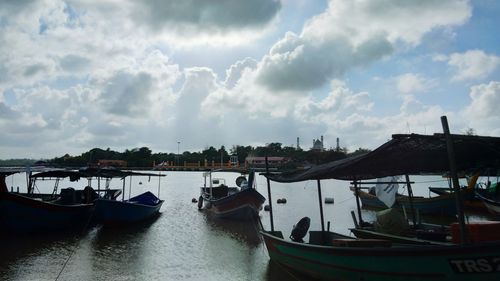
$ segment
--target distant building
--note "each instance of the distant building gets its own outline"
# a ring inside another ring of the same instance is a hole
[[[318,151],[322,151],[326,150],[324,148],[323,136],[321,136],[321,139],[316,139],[318,140],[313,139],[313,145],[312,150]]]
[[[248,167],[264,168],[265,166],[265,157],[252,157],[250,156],[245,159],[245,166]],[[268,157],[268,163],[269,167],[273,167],[273,168],[282,166],[283,165],[290,162],[292,160],[288,157]]]
[[[97,165],[100,167],[127,167],[127,162],[123,160],[98,160],[98,161]]]

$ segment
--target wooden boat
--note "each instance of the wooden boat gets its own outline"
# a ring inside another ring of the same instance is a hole
[[[489,280],[500,280],[500,236],[498,231],[476,232],[474,239],[470,239],[465,230],[463,214],[460,204],[456,205],[459,222],[452,234],[459,237],[458,244],[442,245],[431,245],[397,244],[386,240],[345,238],[333,232],[325,231],[322,206],[320,202],[321,231],[309,231],[309,242],[299,242],[307,234],[308,228],[298,223],[292,231],[291,240],[285,239],[281,231],[274,231],[272,204],[270,210],[271,230],[261,232],[271,260],[307,275],[325,280]],[[373,151],[366,154],[313,167],[308,170],[279,175],[265,174],[271,180],[284,183],[308,180],[317,180],[319,200],[322,203],[320,181],[326,179],[349,180],[356,186],[359,180],[375,179],[390,176],[427,173],[441,174],[450,170],[454,180],[454,186],[458,190],[457,166],[461,172],[479,167],[498,169],[500,138],[469,136],[449,135],[447,123],[443,121],[445,135],[437,134],[431,136],[415,135],[394,135],[392,140]],[[454,158],[454,149],[460,157]],[[480,225],[474,229],[482,229]]]
[[[479,198],[490,213],[496,215],[496,216],[500,216],[500,196],[495,192],[491,192],[485,189],[476,189],[475,192],[478,198]]]
[[[93,204],[82,201],[81,198],[75,197],[75,191],[69,188],[61,190],[61,195],[52,197],[51,199],[46,201],[41,198],[37,198],[31,195],[8,192],[5,182],[5,178],[10,173],[0,173],[0,222],[3,226],[3,229],[9,232],[28,232],[66,229],[80,227],[88,223],[93,209]]]
[[[228,187],[224,178],[212,178],[212,171],[204,173],[205,182],[204,185],[201,189],[201,194],[199,198],[198,206],[200,209],[203,207],[219,218],[241,220],[249,220],[257,218],[265,199],[254,187],[254,180],[255,176],[254,172],[250,172],[248,182],[244,176],[240,176],[236,180],[238,187]]]
[[[454,194],[449,193],[431,197],[413,197],[413,205],[416,211],[423,215],[432,214],[451,215],[456,213],[455,200]],[[358,189],[358,195],[364,207],[379,209],[385,209],[388,207],[373,194]],[[396,202],[394,206],[401,209],[404,208],[406,212],[411,212],[410,197],[403,195],[398,195],[396,198]]]
[[[289,268],[322,280],[474,280],[498,280],[500,273],[498,267],[500,248],[500,243],[488,243],[465,245],[446,246],[432,245],[407,245],[387,244],[384,240],[341,238],[337,234],[329,232],[317,232],[328,238],[324,241],[304,243],[295,242],[284,239],[281,232],[275,232],[261,231],[270,259]]]
[[[487,211],[487,210],[481,200],[476,196],[475,191],[478,188],[482,188],[483,183],[476,184],[479,176],[480,175],[476,174],[471,177],[468,181],[468,185],[461,188],[462,195],[464,202],[464,208],[468,210],[481,212],[482,211]],[[435,194],[440,195],[444,195],[452,193],[454,190],[450,187],[428,187],[429,191]]]
[[[157,215],[164,201],[160,199],[152,193],[148,191],[127,200],[124,199],[125,189],[125,181],[126,177],[137,176],[146,176],[150,177],[155,176],[160,177],[165,176],[160,174],[142,173],[127,171],[111,170],[113,171],[98,171],[98,173],[101,177],[112,178],[119,178],[123,180],[123,184],[122,201],[108,198],[99,198],[94,201],[95,204],[94,217],[97,223],[108,225],[125,225],[147,220]],[[160,182],[159,180],[158,191],[158,195],[160,190]]]
[[[139,195],[123,201],[112,200],[108,199],[95,199],[95,211],[94,216],[97,222],[110,225],[113,224],[121,224],[132,223],[146,220],[158,214],[164,200],[161,200],[152,193],[148,191]]]

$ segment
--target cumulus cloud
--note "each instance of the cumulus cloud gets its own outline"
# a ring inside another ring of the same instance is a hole
[[[3,102],[0,102],[0,119],[3,119],[10,120],[14,119],[20,115],[19,113],[13,110]]]
[[[498,109],[498,105],[500,105],[500,81],[492,81],[487,84],[482,84],[471,87],[470,96],[471,100],[471,104],[466,108],[467,115],[476,117],[477,118],[500,118],[500,112]]]
[[[403,94],[409,94],[417,92],[421,92],[426,90],[430,88],[435,83],[430,80],[425,78],[421,75],[412,73],[406,73],[396,77],[397,87],[398,91]]]
[[[257,81],[272,90],[288,90],[307,91],[321,86],[332,78],[340,77],[353,68],[366,65],[392,54],[399,44],[406,44],[411,46],[419,44],[423,36],[430,31],[437,28],[463,24],[471,15],[471,8],[467,1],[388,1],[341,1],[331,0],[325,12],[311,19],[304,27],[300,35],[289,33],[281,40],[274,45],[270,52],[260,63]]]
[[[497,136],[500,134],[500,129],[498,125],[500,122],[500,113],[497,106],[500,104],[500,81],[490,81],[492,82],[476,85],[471,87],[469,95],[471,100],[470,104],[462,111],[462,119],[467,121],[463,128],[473,128],[477,134]]]
[[[185,32],[221,32],[248,28],[255,29],[267,24],[274,18],[281,8],[281,3],[277,0],[256,0],[252,1],[240,0],[219,0],[199,1],[195,0],[177,1],[168,1],[157,0],[153,1],[132,1],[136,7],[133,10],[133,16],[137,21],[148,25],[155,29],[173,28]]]
[[[449,56],[448,64],[453,71],[455,71],[455,74],[452,78],[452,80],[457,81],[469,80],[485,78],[495,70],[500,64],[500,57],[494,55],[490,55],[481,50],[470,50],[463,53],[454,53]]]

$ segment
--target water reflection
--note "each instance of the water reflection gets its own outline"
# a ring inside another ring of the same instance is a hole
[[[260,228],[258,221],[247,221],[227,220],[221,219],[214,217],[211,213],[207,212],[203,212],[206,217],[209,226],[211,231],[218,232],[222,235],[229,237],[243,243],[252,248],[258,247],[262,242],[259,232]]]

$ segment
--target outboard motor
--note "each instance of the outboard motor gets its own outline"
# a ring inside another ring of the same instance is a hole
[[[198,201],[198,209],[201,209],[203,205],[203,198],[200,194]]]
[[[304,238],[310,226],[310,218],[308,217],[303,217],[295,226],[294,224],[290,237],[290,239],[295,242],[301,242],[299,243],[305,242],[301,239]]]

